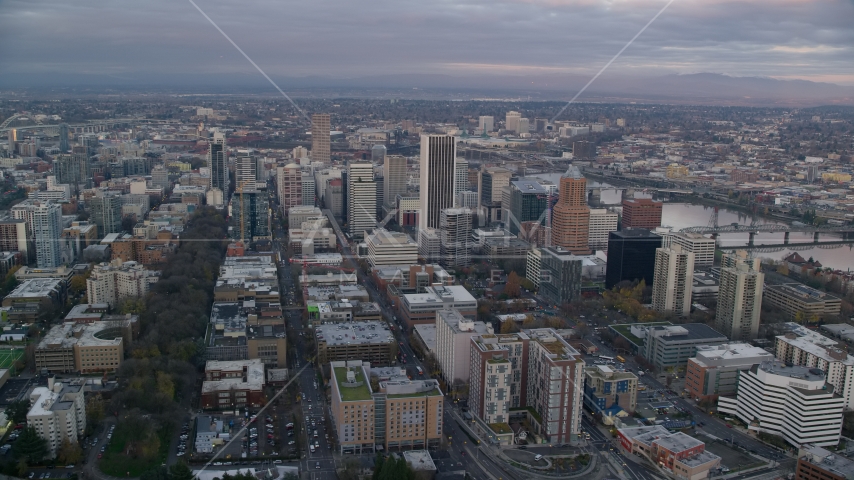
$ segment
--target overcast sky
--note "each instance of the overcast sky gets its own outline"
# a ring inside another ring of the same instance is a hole
[[[594,74],[666,4],[666,0],[251,0],[196,0],[197,4],[271,76],[325,75],[343,77],[398,73],[494,74],[557,73]],[[187,0],[1,0],[0,5],[0,73],[91,74],[120,77],[142,72],[170,74],[229,73],[258,75],[250,65]],[[607,72],[614,75],[714,72],[740,76],[765,76],[784,79],[794,78],[854,85],[854,0],[676,0]]]

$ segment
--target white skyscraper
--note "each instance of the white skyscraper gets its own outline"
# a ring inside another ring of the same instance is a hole
[[[615,212],[608,209],[590,209],[588,236],[588,243],[591,249],[602,250],[607,249],[608,239],[609,233],[617,230],[619,215]]]
[[[471,263],[471,247],[472,213],[469,208],[449,208],[441,211],[439,232],[440,240],[440,264],[446,267],[468,267]]]
[[[439,229],[440,212],[444,209],[453,207],[456,188],[456,137],[449,135],[422,135],[420,153],[420,198],[419,229]]]
[[[715,329],[727,336],[732,340],[752,340],[758,335],[763,291],[764,274],[760,270],[760,258],[749,260],[743,251],[735,253],[723,255],[721,266],[720,283],[716,314]]]
[[[670,248],[657,248],[656,252],[652,293],[652,306],[656,311],[673,313],[686,318],[690,313],[694,264],[694,254],[683,250],[679,245],[674,245]]]
[[[521,113],[514,111],[510,111],[506,113],[505,128],[506,130],[518,133],[519,129],[519,123],[521,119]]]
[[[34,240],[36,252],[37,264],[39,268],[52,268],[62,265],[62,253],[64,244],[61,240],[62,226],[61,205],[49,201],[31,200],[25,200],[11,208],[14,219],[25,219],[30,238]]]
[[[359,239],[363,238],[366,230],[370,230],[376,227],[376,188],[373,173],[373,165],[369,163],[350,163],[347,178],[348,196],[347,200],[348,208],[348,224],[351,237]]]
[[[255,184],[257,180],[257,162],[255,158],[247,153],[243,153],[236,157],[235,162],[235,186],[237,190],[242,187],[247,191],[255,188]]]
[[[485,133],[492,132],[494,129],[494,116],[480,116],[479,119],[478,129]]]

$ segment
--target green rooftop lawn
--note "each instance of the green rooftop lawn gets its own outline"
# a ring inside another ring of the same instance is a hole
[[[497,434],[507,434],[512,432],[511,427],[506,423],[493,423],[488,426]]]
[[[357,387],[351,387],[343,385],[347,382],[347,368],[343,367],[334,367],[335,375],[341,396],[343,401],[350,401],[369,400],[372,398],[367,379],[364,378],[364,373],[360,370],[356,370],[356,381],[363,383]]]

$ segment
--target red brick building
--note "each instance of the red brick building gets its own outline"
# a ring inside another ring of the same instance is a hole
[[[219,361],[207,361],[205,371],[205,380],[202,385],[201,398],[201,405],[203,409],[226,410],[245,407],[260,407],[266,403],[263,389],[265,382],[265,372],[264,365],[261,359],[251,360]]]
[[[662,210],[663,204],[649,199],[631,199],[622,201],[623,212],[622,213],[622,229],[631,228],[641,228],[651,230],[661,226]]]

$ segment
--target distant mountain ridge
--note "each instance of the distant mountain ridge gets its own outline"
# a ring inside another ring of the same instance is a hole
[[[703,104],[773,106],[854,105],[854,87],[801,80],[782,80],[764,77],[737,77],[715,73],[673,74],[651,77],[609,76],[606,71],[577,101]],[[529,97],[533,100],[568,100],[589,80],[589,76],[556,74],[546,75],[493,75],[390,74],[341,78],[327,76],[273,77],[286,92],[296,95],[312,96],[312,92],[321,92],[325,95],[372,97],[391,95],[404,98],[441,98],[445,95],[461,98]],[[102,89],[166,91],[200,93],[206,91],[217,93],[276,94],[264,79],[254,74],[129,74],[116,75],[60,75],[0,74],[0,89],[15,89],[22,88],[84,91],[92,94]]]

